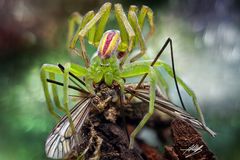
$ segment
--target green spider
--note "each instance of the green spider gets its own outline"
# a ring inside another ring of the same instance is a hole
[[[139,11],[139,15],[137,16],[138,9],[135,5],[131,5],[128,13],[128,17],[126,17],[121,4],[114,4],[114,10],[115,16],[118,23],[120,32],[121,40],[120,44],[117,45],[117,51],[122,52],[120,53],[125,53],[122,59],[120,64],[122,65],[128,57],[128,52],[129,54],[138,42],[140,46],[140,52],[136,55],[130,60],[131,62],[135,61],[145,54],[146,50],[146,46],[144,38],[141,31],[146,17],[147,16],[150,26],[150,30],[147,36],[147,38],[153,34],[155,29],[153,19],[153,13],[151,9],[146,6],[142,6],[141,10]],[[107,22],[111,11],[112,3],[105,3],[99,10],[96,14],[92,11],[90,11],[82,18],[79,13],[76,12],[72,14],[72,16],[69,22],[69,32],[68,39],[70,44],[69,45],[71,49],[76,50],[75,46],[78,39],[80,41],[81,49],[82,50],[81,55],[85,62],[86,67],[89,67],[89,60],[86,51],[84,43],[84,37],[87,37],[89,43],[98,48],[100,40],[101,39]],[[76,34],[74,36],[74,30],[76,24],[78,27]]]
[[[111,9],[111,3],[105,3],[95,15],[93,11],[88,12],[83,18],[78,14],[75,13],[69,23],[69,34],[70,48],[74,49],[78,38],[82,47],[81,55],[84,60],[86,67],[71,63],[68,63],[63,66],[59,65],[44,64],[41,69],[41,78],[46,99],[49,111],[54,117],[61,120],[54,129],[48,138],[45,147],[47,156],[51,158],[64,158],[78,142],[77,132],[79,133],[82,125],[90,110],[91,102],[93,97],[97,96],[94,90],[94,84],[103,82],[110,86],[115,82],[120,86],[123,97],[128,93],[136,97],[149,103],[149,111],[143,118],[139,124],[131,134],[129,147],[132,149],[134,146],[134,140],[136,136],[143,127],[154,112],[154,107],[161,111],[166,113],[174,117],[178,117],[187,120],[195,126],[204,129],[214,136],[216,134],[208,128],[205,124],[204,118],[194,93],[180,78],[176,76],[174,71],[169,65],[158,59],[167,46],[170,44],[171,54],[173,57],[172,44],[171,39],[168,39],[153,61],[146,60],[140,61],[135,61],[145,54],[146,46],[141,32],[146,14],[150,23],[151,29],[148,35],[152,34],[154,30],[153,17],[153,11],[148,7],[144,5],[137,16],[137,6],[130,6],[127,18],[120,4],[114,4],[116,18],[119,24],[119,30],[112,30],[104,31]],[[159,66],[163,69],[180,84],[193,99],[194,104],[200,116],[201,122],[191,116],[186,112],[167,100],[167,99],[156,97],[156,86],[158,82],[167,89],[167,84],[158,70]],[[73,109],[69,110],[69,88],[77,90],[84,94],[83,98]],[[97,54],[91,58],[91,63],[87,56],[83,40],[86,35],[89,43],[98,46]],[[144,75],[141,80],[133,89],[125,84],[124,80],[131,77],[141,76]],[[129,54],[133,48],[139,42],[141,51],[130,60],[130,63],[125,64],[126,59],[129,58]],[[141,84],[148,75],[150,84],[149,95],[141,91]],[[50,82],[53,96],[53,100],[57,108],[67,114],[61,118],[54,109],[54,105],[50,94],[48,81]],[[63,85],[63,106],[61,105],[57,90],[57,85]],[[56,75],[63,75],[63,83],[56,81]],[[79,27],[74,35],[74,27],[77,23]],[[70,85],[70,80],[78,86],[76,87]],[[123,56],[118,54],[124,52]],[[131,96],[128,102],[131,103]]]

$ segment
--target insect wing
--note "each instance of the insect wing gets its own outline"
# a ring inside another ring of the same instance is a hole
[[[188,122],[194,126],[196,128],[202,129],[205,130],[205,128],[202,123],[198,120],[182,109],[178,106],[174,104],[162,96],[161,95],[157,95],[155,101],[155,108],[160,111],[165,113],[175,118],[179,118],[184,120]],[[149,90],[147,89],[136,89],[138,90],[127,89],[126,91],[144,102],[149,103],[150,99],[149,94]]]
[[[66,115],[65,115],[56,126],[48,137],[46,142],[45,145],[45,150],[47,157],[55,159],[61,159],[65,157],[69,154],[74,146],[78,143],[73,135],[70,125],[69,121]],[[71,115],[76,132],[79,133],[82,126],[90,110],[90,107],[89,107],[91,99],[89,98],[85,98],[75,105],[73,109],[71,111]]]

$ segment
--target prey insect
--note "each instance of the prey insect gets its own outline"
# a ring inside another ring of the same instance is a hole
[[[174,117],[182,118],[197,127],[207,131],[212,135],[216,134],[205,125],[204,118],[194,93],[175,73],[174,66],[172,67],[158,59],[168,45],[171,53],[173,57],[172,40],[168,39],[153,61],[147,60],[136,61],[145,54],[146,48],[145,41],[141,31],[144,23],[146,15],[150,25],[150,31],[148,35],[152,35],[154,30],[153,17],[153,12],[149,7],[143,6],[139,12],[137,7],[133,5],[129,8],[128,16],[125,15],[121,4],[114,4],[114,12],[119,26],[119,30],[112,30],[104,31],[111,9],[112,3],[105,3],[96,14],[91,10],[82,18],[79,13],[74,13],[69,23],[69,44],[71,49],[78,53],[79,52],[85,63],[85,67],[72,63],[68,63],[63,66],[59,65],[44,64],[41,69],[41,78],[48,108],[51,115],[60,120],[47,139],[45,147],[47,156],[54,159],[66,158],[73,148],[81,142],[81,128],[93,108],[97,108],[100,113],[110,103],[117,103],[120,98],[123,102],[123,104],[132,103],[132,98],[135,97],[145,102],[149,103],[149,110],[132,133],[130,137],[129,149],[134,147],[134,140],[136,136],[143,127],[154,112],[155,108]],[[156,87],[158,83],[162,87],[167,88],[167,84],[158,68],[163,68],[169,75],[175,79],[176,84],[179,83],[193,99],[193,101],[200,116],[201,122],[179,107],[172,103],[166,98],[156,96]],[[95,84],[104,83],[109,86],[118,85],[120,94],[118,98],[111,96],[95,103],[94,99],[100,99],[96,91]],[[88,42],[98,48],[96,54],[92,57],[90,61],[87,55],[84,43],[84,37],[87,37]],[[70,111],[69,104],[70,89],[74,90],[78,92],[79,101]],[[135,85],[125,83],[126,78],[143,76],[139,83]],[[62,86],[63,92],[63,106],[60,102],[58,93],[57,86]],[[140,46],[140,52],[136,55],[132,57],[131,52],[138,42]],[[147,76],[149,79],[149,90],[142,89],[142,83]],[[62,117],[55,111],[54,104],[58,110],[63,112],[66,115]],[[81,51],[75,47],[78,40],[80,41]],[[63,82],[58,81],[56,77],[59,75],[63,77]],[[73,30],[77,24],[77,31]],[[129,59],[130,63],[126,63]]]

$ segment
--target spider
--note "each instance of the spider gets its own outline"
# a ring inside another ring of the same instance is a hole
[[[119,30],[113,29],[104,31],[109,16],[111,12],[112,3],[105,3],[96,14],[90,10],[83,18],[77,13],[73,14],[69,22],[69,31],[68,40],[70,49],[79,52],[76,48],[76,44],[79,39],[81,48],[80,54],[84,61],[86,67],[71,63],[67,63],[63,66],[59,65],[44,64],[41,69],[41,78],[49,112],[60,121],[49,136],[47,140],[45,148],[48,157],[53,158],[64,158],[78,142],[78,135],[85,120],[92,107],[92,100],[98,96],[95,91],[94,84],[104,83],[110,87],[116,82],[120,87],[121,95],[125,103],[131,103],[131,99],[135,96],[141,100],[149,103],[149,110],[132,133],[131,132],[129,147],[131,150],[134,146],[134,140],[136,136],[143,127],[154,112],[155,107],[159,110],[174,117],[179,117],[189,122],[198,128],[202,128],[214,136],[216,134],[206,126],[203,115],[199,106],[194,92],[175,74],[173,62],[173,54],[172,41],[169,37],[156,56],[154,60],[139,60],[146,52],[146,48],[145,39],[141,31],[146,17],[147,16],[150,26],[150,30],[147,37],[151,36],[154,32],[153,13],[149,7],[143,5],[137,17],[138,9],[135,5],[130,6],[127,17],[124,12],[121,4],[114,4],[114,10],[115,16],[119,26]],[[158,68],[162,68],[174,79],[178,90],[177,82],[181,85],[192,98],[200,117],[201,122],[196,119],[182,109],[172,103],[166,98],[162,97],[160,98],[156,96],[156,88],[157,84],[162,84],[166,89],[167,84]],[[81,93],[82,99],[70,111],[69,106],[69,89],[76,90]],[[158,59],[168,45],[170,48],[173,68],[163,61]],[[97,47],[96,54],[89,61],[84,42],[85,37],[89,43]],[[126,84],[124,79],[144,75],[137,85]],[[131,58],[129,63],[125,63],[127,59],[131,56],[130,53],[138,42],[140,46],[140,52]],[[63,106],[60,102],[57,90],[57,85],[63,86]],[[147,76],[149,79],[149,90],[142,90],[142,83]],[[66,114],[62,119],[54,109],[54,104],[54,102],[58,109]],[[63,75],[63,83],[56,80],[56,75]],[[49,83],[51,86],[53,98],[53,104],[49,88]],[[77,31],[73,32],[76,25],[78,25]],[[99,110],[105,109],[103,104]],[[131,97],[126,98],[129,93]],[[71,86],[70,81],[75,85]],[[111,96],[108,100],[112,100]]]
[[[143,27],[144,22],[147,16],[150,26],[150,30],[148,34],[147,38],[153,34],[155,30],[153,19],[153,11],[149,7],[144,5],[139,12],[139,15],[137,16],[138,9],[136,5],[131,5],[128,12],[128,17],[126,17],[121,4],[114,4],[114,10],[115,16],[119,26],[120,35],[121,39],[120,43],[116,46],[114,46],[118,52],[123,54],[123,56],[120,64],[123,65],[129,54],[138,42],[140,46],[140,52],[136,55],[129,61],[134,62],[146,53],[146,46],[144,38],[141,31]],[[79,13],[75,12],[72,15],[69,24],[69,33],[68,38],[70,45],[70,49],[76,50],[76,43],[78,39],[80,41],[81,49],[81,56],[83,57],[86,67],[89,67],[89,58],[88,58],[84,42],[84,38],[87,37],[89,43],[95,46],[95,47],[99,47],[100,40],[102,39],[102,36],[111,11],[112,3],[105,3],[99,10],[95,15],[94,11],[90,11],[82,18]],[[78,27],[76,34],[74,36],[74,28],[77,23]],[[98,49],[103,49],[102,47]]]

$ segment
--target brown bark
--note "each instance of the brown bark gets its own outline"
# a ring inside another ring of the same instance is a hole
[[[100,112],[95,108],[90,112],[88,117],[81,130],[81,137],[82,143],[75,147],[72,153],[67,159],[75,159],[84,152],[84,158],[88,160],[93,160],[97,159],[104,160],[186,160],[198,159],[201,160],[210,160],[215,159],[214,154],[209,150],[200,133],[195,130],[191,125],[184,121],[179,119],[171,120],[173,119],[161,119],[161,116],[156,114],[149,120],[147,125],[157,133],[159,139],[163,145],[165,151],[161,152],[158,148],[155,148],[147,144],[142,140],[136,139],[136,144],[134,149],[129,149],[129,135],[142,118],[147,111],[148,108],[146,103],[138,103],[125,106],[119,105],[122,103],[108,102],[106,106],[102,105],[108,97],[117,94],[112,92],[114,89],[106,87],[105,88],[100,86],[98,95],[103,95],[96,99],[96,104],[100,104],[105,108]],[[173,143],[167,145],[170,140]]]

